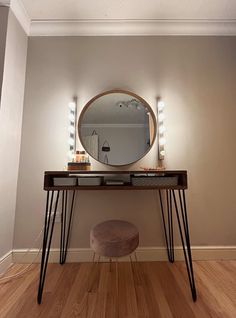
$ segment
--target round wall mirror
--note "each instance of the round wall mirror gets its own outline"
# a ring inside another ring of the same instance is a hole
[[[133,93],[121,90],[111,90],[98,95],[91,99],[85,106],[80,115],[78,126],[78,130],[81,143],[88,154],[101,163],[116,166],[128,165],[137,161],[146,155],[153,145],[156,135],[156,121],[155,116],[150,106],[144,99]]]

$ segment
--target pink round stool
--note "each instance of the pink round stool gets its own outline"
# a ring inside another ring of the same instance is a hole
[[[90,245],[94,252],[100,256],[111,258],[117,258],[129,255],[135,251],[138,246],[139,242],[139,233],[137,228],[133,224],[126,221],[120,220],[109,220],[98,224],[90,230]]]

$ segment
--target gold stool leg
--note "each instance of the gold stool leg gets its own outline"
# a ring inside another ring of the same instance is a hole
[[[129,256],[131,263],[131,267],[133,278],[138,284],[141,284],[141,280],[139,266],[137,256],[135,251],[132,255],[132,256],[130,255]],[[135,259],[135,264],[133,261],[132,257],[134,255]]]
[[[118,296],[118,282],[119,284],[118,277],[118,258],[116,258],[116,286],[117,298]]]
[[[95,261],[95,257],[96,255],[94,251],[92,259],[92,266],[89,277],[88,282],[88,287],[87,292],[90,293],[92,289],[92,283],[94,271],[95,266],[96,267]]]
[[[95,251],[93,254],[92,263],[94,263],[95,259]]]
[[[118,269],[118,258],[116,258],[116,307],[115,305],[116,311],[116,318],[119,318],[119,297],[118,299],[119,295],[119,284]]]
[[[131,268],[133,277],[134,279],[134,270],[132,257],[130,254],[129,256],[131,264]]]
[[[100,255],[99,255],[97,260],[95,263],[96,254],[94,251],[92,261],[92,266],[88,282],[88,292],[89,294],[92,290],[92,285],[94,277],[96,277],[96,269],[98,268],[96,268],[99,263],[100,259]]]
[[[110,257],[109,262],[109,270],[111,273],[112,265],[112,259]]]

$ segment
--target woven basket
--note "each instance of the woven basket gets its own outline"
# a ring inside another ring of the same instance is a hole
[[[132,177],[131,179],[132,185],[137,186],[177,186],[178,184],[178,178],[177,176],[169,177],[150,177],[146,176],[148,177]]]

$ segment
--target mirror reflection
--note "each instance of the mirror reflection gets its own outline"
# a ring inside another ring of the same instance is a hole
[[[150,149],[154,141],[156,132],[156,124],[154,114],[150,106],[140,97],[135,94],[123,91],[110,91],[99,95],[91,100],[85,107],[81,114],[79,122],[79,133],[81,142],[86,151],[95,159],[102,163],[117,166],[130,164],[142,158]]]

